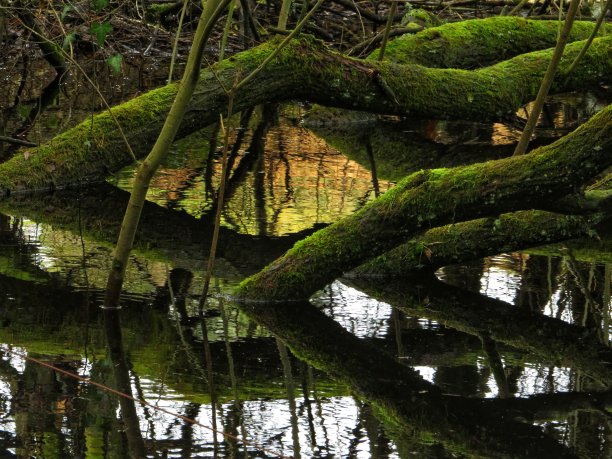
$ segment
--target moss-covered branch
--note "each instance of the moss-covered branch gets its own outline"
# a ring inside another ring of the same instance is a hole
[[[515,17],[493,17],[488,19],[450,23],[443,26],[428,29],[415,35],[405,35],[390,42],[386,48],[385,59],[400,64],[419,64],[427,67],[446,68],[461,68],[466,69],[483,67],[517,55],[555,46],[559,25],[558,21],[536,21]],[[595,27],[593,22],[577,21],[572,29],[569,41],[585,40]],[[378,50],[371,54],[370,59],[378,59]]]
[[[585,217],[559,214],[543,211],[530,210],[504,214],[499,216],[480,219],[448,225],[430,230],[423,235],[393,249],[350,272],[348,277],[386,277],[403,276],[423,268],[435,269],[446,265],[459,263],[505,252],[509,252],[586,235],[592,230],[591,221]]]
[[[612,214],[609,190],[589,191],[583,196],[563,199],[555,205],[566,211],[589,215],[569,215],[551,212],[534,210],[503,214],[498,216],[457,223],[430,230],[421,236],[399,246],[359,267],[350,273],[350,277],[389,276],[400,276],[412,273],[421,268],[436,269],[442,266],[464,262],[505,252],[510,252],[585,236],[592,235],[596,224],[609,218]]]
[[[550,50],[526,54],[477,71],[426,68],[418,65],[403,65],[356,60],[330,51],[319,42],[307,37],[293,41],[259,74],[245,85],[234,97],[233,111],[239,111],[263,102],[293,99],[309,100],[326,105],[399,115],[417,115],[436,118],[493,119],[514,110],[534,97],[551,54]],[[30,148],[0,166],[0,189],[7,193],[64,187],[75,183],[101,179],[132,161],[111,115],[106,111],[86,121],[37,148]],[[226,112],[228,99],[226,89],[258,67],[277,47],[277,41],[272,41],[220,63],[210,70],[203,72],[178,134],[179,137],[218,120],[218,114]],[[173,84],[150,92],[112,109],[115,118],[127,134],[135,155],[141,157],[147,152],[159,131],[177,91],[177,85]],[[612,36],[595,40],[584,59],[582,67],[569,78],[555,83],[552,91],[563,91],[592,85],[612,79]],[[581,49],[582,43],[568,45],[561,71]]]
[[[298,244],[286,254],[256,275],[244,281],[237,290],[237,296],[244,300],[267,301],[306,298],[343,273],[433,227],[484,216],[493,216],[505,211],[537,208],[555,201],[612,164],[612,104],[596,115],[571,134],[526,156],[509,158],[450,169],[437,169],[418,172],[407,177],[394,188],[356,213],[316,233]]]

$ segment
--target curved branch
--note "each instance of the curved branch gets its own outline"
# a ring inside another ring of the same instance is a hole
[[[234,97],[234,111],[240,111],[263,102],[302,99],[332,106],[398,115],[417,115],[429,118],[457,118],[486,120],[495,119],[514,110],[534,97],[551,54],[550,50],[529,53],[477,71],[426,68],[416,65],[401,65],[357,60],[329,51],[318,41],[305,37],[293,41],[259,74],[245,85]],[[112,114],[102,113],[61,134],[42,146],[28,150],[29,155],[19,155],[0,166],[0,188],[7,194],[23,191],[46,190],[91,181],[97,181],[133,162],[115,125],[115,118],[129,136],[135,156],[142,157],[156,138],[176,94],[178,85],[172,84],[138,97],[112,109]],[[227,88],[231,87],[238,77],[250,74],[277,48],[278,41],[274,40],[218,64],[210,71],[203,72],[178,133],[178,137],[215,122],[219,113],[227,112]],[[583,66],[567,80],[556,82],[552,91],[564,91],[612,80],[612,36],[596,39],[585,57]],[[570,59],[578,53],[583,44],[577,42],[567,47],[566,54]]]

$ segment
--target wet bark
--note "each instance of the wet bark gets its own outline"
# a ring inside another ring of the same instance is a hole
[[[398,183],[396,187],[354,214],[316,233],[300,243],[259,273],[242,282],[236,292],[237,298],[244,301],[283,301],[307,298],[331,281],[368,260],[382,254],[430,228],[485,216],[495,216],[502,212],[547,207],[574,190],[612,164],[612,106],[608,106],[575,131],[554,143],[536,150],[529,155],[498,160],[450,169],[437,169],[417,172]]]
[[[310,37],[293,40],[269,65],[238,92],[234,98],[233,109],[237,112],[264,102],[301,99],[332,106],[387,114],[421,116],[431,118],[455,118],[484,120],[498,119],[534,97],[552,51],[546,50],[522,55],[489,67],[473,71],[427,68],[417,65],[357,60],[332,52]],[[36,148],[24,149],[11,160],[0,166],[0,188],[6,194],[18,192],[65,187],[73,184],[99,180],[133,161],[115,124],[115,118],[120,123],[137,157],[142,157],[156,138],[176,94],[178,85],[173,84],[150,92],[112,109],[114,118],[105,111]],[[262,63],[278,45],[278,41],[273,41],[235,56],[203,72],[178,133],[179,137],[217,121],[219,113],[226,113],[228,98],[226,88],[232,87],[238,77],[248,75]],[[565,91],[609,81],[612,77],[612,35],[594,41],[584,59],[582,67],[568,78],[554,81],[552,92]],[[573,43],[566,48],[566,57],[560,66],[560,74],[582,47],[582,43]],[[512,45],[506,42],[495,45],[507,49]]]

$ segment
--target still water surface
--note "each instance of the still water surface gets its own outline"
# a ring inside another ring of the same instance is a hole
[[[507,155],[512,127],[390,121],[381,125],[309,130],[303,126],[302,107],[283,108],[279,124],[257,110],[249,120],[235,121],[231,176],[211,297],[201,314],[199,303],[210,240],[219,165],[218,133],[206,129],[176,143],[171,156],[154,181],[127,277],[120,312],[100,309],[111,254],[134,172],[128,168],[98,188],[68,191],[0,203],[0,447],[4,457],[85,458],[158,457],[339,457],[362,458],[535,456],[525,443],[544,442],[539,450],[595,458],[611,455],[610,394],[589,395],[610,385],[610,362],[596,356],[609,356],[611,257],[605,229],[601,230],[602,241],[581,241],[567,248],[498,255],[466,265],[441,268],[436,279],[339,279],[315,295],[308,304],[240,308],[226,298],[234,286],[314,230],[349,214],[386,190],[410,169],[474,161],[486,151],[493,157]],[[465,435],[431,433],[447,422],[447,413],[432,410],[423,416],[423,426],[410,424],[405,406],[414,376],[405,365],[468,407],[485,398],[500,423],[517,419],[531,427],[526,432],[509,429],[503,434],[471,429],[471,418],[466,412]],[[552,127],[570,126],[576,111],[593,110],[596,100],[588,96],[550,110]],[[404,143],[417,154],[402,167],[392,162],[397,143],[385,146],[384,140]],[[131,393],[146,404],[122,400],[101,386]],[[580,347],[583,337],[598,353],[594,356]],[[402,381],[389,380],[386,371],[407,377]],[[532,328],[519,322],[530,313]],[[65,370],[58,374],[42,363]]]

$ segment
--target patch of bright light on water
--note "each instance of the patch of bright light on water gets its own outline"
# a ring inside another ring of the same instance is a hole
[[[348,286],[339,281],[335,281],[310,300],[314,305],[325,308],[324,312],[354,335],[361,338],[379,338],[387,335],[389,328],[389,318],[393,308],[387,303],[376,300],[356,289]]]
[[[542,365],[533,365],[525,367],[518,381],[518,396],[524,396],[533,395],[538,393],[565,392],[573,390],[572,375],[572,370],[568,368],[551,367]]]
[[[489,259],[490,263],[483,271],[481,279],[481,287],[480,292],[492,298],[498,299],[513,304],[521,285],[521,278],[520,274],[514,271],[508,264],[508,256],[492,257]]]
[[[5,343],[0,345],[0,350],[3,354],[2,359],[15,369],[18,372],[22,373],[25,369],[26,364],[26,360],[23,356],[27,355],[26,349],[24,348],[13,346],[7,343]]]
[[[574,323],[574,319],[573,314],[572,305],[566,305],[562,304],[563,291],[561,287],[552,294],[549,300],[546,304],[543,309],[543,314],[544,314],[550,317],[559,319],[564,321],[568,323]]]
[[[146,400],[169,411],[187,416],[190,408],[197,413],[194,417],[200,425],[192,425],[193,435],[197,440],[191,457],[210,457],[216,441],[219,449],[218,454],[223,457],[230,447],[247,450],[251,457],[273,457],[273,452],[292,457],[343,457],[350,451],[351,457],[367,459],[371,456],[370,433],[365,430],[362,408],[353,397],[346,396],[326,397],[316,400],[311,398],[308,405],[303,398],[295,398],[295,411],[293,412],[287,399],[246,400],[239,403],[222,403],[216,410],[217,433],[213,433],[213,412],[210,404],[196,405],[182,399],[180,394],[167,387],[159,388],[155,381],[143,378],[140,382]],[[170,414],[137,406],[144,438],[178,440],[184,436],[185,423]],[[228,431],[227,426],[230,419],[241,420],[243,426],[236,426],[235,433],[239,439],[223,438],[222,431]],[[182,450],[180,444],[177,449],[168,451],[168,457],[180,457]],[[261,453],[262,449],[269,452],[264,456],[251,456]],[[394,452],[387,457],[399,458]],[[390,442],[390,449],[395,450],[394,445]]]
[[[418,371],[421,377],[427,381],[433,383],[434,381],[434,377],[436,372],[436,368],[435,367],[423,366],[413,366],[414,370]]]

